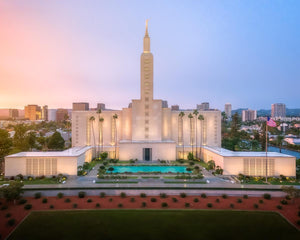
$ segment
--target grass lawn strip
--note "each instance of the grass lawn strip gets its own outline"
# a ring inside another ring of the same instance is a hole
[[[72,211],[41,211],[33,212],[19,226],[8,239],[62,239],[66,240],[71,239],[129,239],[133,240],[148,239],[195,239],[195,236],[201,236],[201,239],[300,239],[300,232],[278,214],[274,212],[243,211],[205,210],[80,210]]]

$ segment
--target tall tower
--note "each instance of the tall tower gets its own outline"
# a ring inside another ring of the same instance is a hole
[[[146,20],[146,29],[144,38],[143,43],[143,52],[141,56],[141,100],[146,102],[152,100],[153,100],[153,56],[151,52],[150,51],[150,38],[148,32],[148,20]]]

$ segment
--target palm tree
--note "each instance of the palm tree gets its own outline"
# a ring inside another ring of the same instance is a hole
[[[198,117],[198,120],[202,121],[201,122],[201,129],[200,144],[200,159],[202,156],[202,149],[203,135],[203,123],[204,119],[203,115],[200,114]]]
[[[100,126],[99,127],[99,131],[98,146],[98,155],[100,155],[100,134],[101,130],[100,132]],[[102,109],[98,109],[96,113],[97,113],[98,117],[99,123],[100,124],[100,115],[102,111],[100,110]]]
[[[188,116],[188,117],[190,120],[190,143],[192,146],[192,155],[193,153],[193,139],[194,141],[193,137],[192,124],[193,115],[191,112]]]
[[[198,121],[197,117],[199,113],[196,108],[193,113],[195,115],[195,119],[196,125],[195,123],[196,138],[196,160],[198,157],[198,151],[197,146],[198,148],[198,143],[197,138],[198,140],[197,134],[198,136],[197,131],[197,119]]]
[[[103,137],[103,124],[104,118],[102,117],[99,118],[100,128],[99,137],[99,139],[101,135],[101,154],[103,151],[103,140],[104,142]]]
[[[96,117],[92,116],[88,119],[91,121],[92,129],[93,138],[94,142],[94,147],[95,145],[95,140],[94,127],[93,122],[94,124],[95,118]],[[95,149],[94,151],[94,156],[96,156]]]
[[[113,115],[115,130],[115,157],[114,157],[116,160],[116,156],[117,144],[117,129],[116,120],[118,119],[118,115],[116,114]]]
[[[280,149],[280,154],[282,151],[282,143],[284,139],[284,136],[280,135],[278,135],[276,141],[276,142]]]
[[[181,132],[182,141],[183,158],[184,160],[184,142],[183,127],[183,118],[185,115],[185,113],[184,112],[180,112],[179,114],[179,118],[182,124],[182,128],[180,130],[178,127],[178,144],[181,140],[180,138],[179,140],[179,132]]]

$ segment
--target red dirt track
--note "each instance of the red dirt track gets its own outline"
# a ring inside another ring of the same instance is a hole
[[[57,210],[62,210],[73,209],[74,202],[78,205],[76,209],[158,209],[162,209],[161,205],[162,201],[168,203],[168,209],[232,209],[229,204],[234,203],[234,210],[246,210],[269,211],[275,211],[280,213],[294,225],[300,229],[300,225],[297,225],[297,220],[299,220],[298,213],[300,210],[300,203],[299,199],[294,200],[288,200],[288,205],[283,205],[279,202],[284,198],[273,198],[270,200],[266,200],[261,197],[249,197],[247,200],[241,197],[233,197],[229,196],[226,200],[219,196],[209,196],[206,198],[202,198],[199,196],[189,196],[182,198],[178,196],[169,196],[166,198],[162,198],[158,196],[147,196],[146,198],[142,198],[139,196],[127,196],[126,198],[122,198],[119,196],[108,196],[101,198],[98,196],[87,196],[84,198],[78,198],[76,195],[71,197],[67,196],[60,199],[56,197],[46,197],[49,201],[46,203],[42,203],[43,197],[39,199],[35,199],[32,197],[26,197],[28,203],[33,205],[31,210],[25,210],[23,205],[14,205],[13,202],[6,203],[4,199],[0,199],[1,204],[0,208],[6,204],[9,208],[5,210],[0,210],[0,233],[3,240],[32,210],[46,210],[48,211]],[[13,227],[8,226],[7,221],[12,218],[16,219],[16,223]],[[213,203],[213,208],[207,208],[207,203]],[[157,202],[152,202],[149,200],[153,197],[157,198]],[[276,205],[282,205],[283,209],[278,211]],[[8,213],[12,214],[8,219],[4,216]],[[142,202],[146,202],[147,206],[142,208]],[[186,208],[184,203],[190,203],[190,207]],[[65,201],[66,198],[70,198],[71,202],[67,203]],[[253,208],[255,203],[259,205],[258,209]],[[178,202],[173,202],[172,197],[177,198]],[[198,198],[200,202],[193,202],[194,198]],[[242,198],[242,203],[237,202],[238,198]],[[124,204],[122,208],[117,207],[120,203]],[[129,201],[133,197],[135,198],[135,202]],[[217,198],[221,199],[219,203],[215,202]],[[96,203],[100,203],[100,208],[96,207]],[[52,209],[48,208],[51,204],[55,207]],[[264,203],[260,204],[259,200],[263,199]],[[92,202],[87,202],[88,199],[92,199]]]

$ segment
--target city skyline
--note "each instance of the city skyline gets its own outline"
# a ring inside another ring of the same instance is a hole
[[[137,83],[139,78],[139,60],[145,20],[149,18],[149,32],[152,42],[151,51],[155,54],[154,69],[154,80],[155,98],[168,100],[169,106],[179,104],[181,108],[193,108],[202,102],[209,102],[211,107],[223,110],[225,102],[231,102],[233,109],[247,107],[253,109],[269,109],[272,103],[281,102],[286,104],[287,108],[299,108],[297,90],[300,86],[299,80],[300,68],[296,58],[300,52],[300,48],[297,43],[300,35],[300,30],[296,28],[300,18],[297,14],[300,4],[289,1],[281,2],[275,1],[271,4],[262,1],[242,2],[203,1],[199,3],[164,2],[157,8],[159,3],[121,2],[114,1],[107,3],[75,1],[62,3],[57,1],[46,2],[30,1],[23,3],[19,1],[1,1],[0,6],[0,21],[4,23],[0,31],[0,40],[1,64],[0,75],[2,86],[0,92],[0,108],[22,108],[28,104],[47,105],[51,108],[71,108],[73,102],[89,102],[91,107],[95,107],[97,102],[104,102],[108,108],[119,109],[126,106],[132,98],[138,97],[140,87]]]

